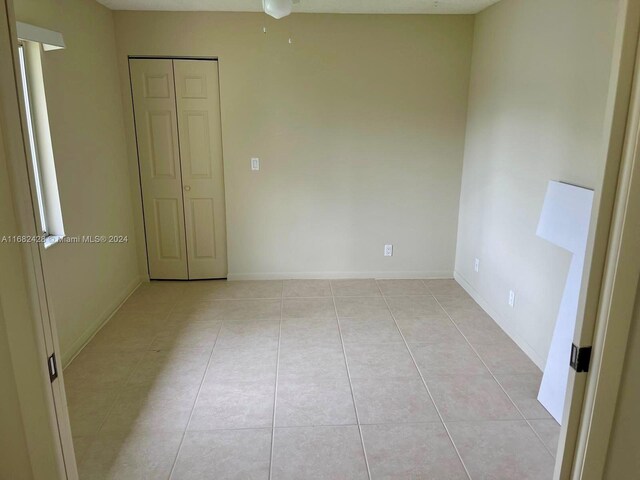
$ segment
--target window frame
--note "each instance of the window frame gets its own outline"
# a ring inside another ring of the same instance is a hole
[[[48,225],[46,211],[46,199],[44,193],[44,186],[42,180],[42,167],[38,148],[35,119],[34,118],[33,103],[27,63],[27,48],[21,40],[18,45],[19,53],[19,63],[21,75],[21,86],[23,93],[27,124],[27,131],[28,135],[31,166],[32,166],[40,221],[40,232],[46,239],[52,235],[48,230]]]
[[[47,249],[62,240],[65,234],[53,146],[44,81],[42,52],[48,46],[39,41],[19,38],[17,43],[18,51],[18,66],[20,74],[19,87],[22,91],[25,115],[25,143],[28,159],[34,217],[36,221],[37,233],[44,248]]]

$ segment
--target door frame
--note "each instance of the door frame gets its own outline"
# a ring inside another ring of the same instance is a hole
[[[42,261],[43,243],[22,243],[8,254],[2,251],[3,271],[15,274],[15,288],[9,289],[2,284],[3,306],[10,314],[5,317],[8,339],[12,348],[9,353],[12,361],[33,477],[45,479],[61,478],[76,480],[78,476],[68,412],[56,323],[50,309]],[[20,234],[36,237],[39,230],[37,226],[35,182],[27,141],[26,116],[20,83],[20,71],[18,61],[18,41],[12,0],[5,0],[0,3],[0,50],[2,57],[10,60],[11,67],[0,70],[0,120],[6,157],[6,169],[11,192],[12,204],[5,205],[12,229]],[[54,355],[57,377],[50,378],[49,361]]]
[[[564,455],[556,470],[556,478],[601,478],[617,394],[622,367],[624,355],[619,343],[626,335],[630,319],[627,313],[634,299],[624,281],[635,271],[626,263],[634,260],[628,219],[637,211],[630,208],[640,189],[638,177],[631,177],[633,170],[639,169],[638,135],[640,131],[640,88],[636,84],[631,105],[631,89],[634,73],[640,77],[636,56],[640,23],[640,3],[633,0],[621,0],[611,99],[614,105],[608,117],[608,136],[607,159],[597,226],[593,246],[593,257],[583,302],[584,321],[575,338],[580,345],[589,345],[593,339],[594,352],[592,370],[587,374],[572,374],[569,384],[571,415],[562,433],[565,440]],[[72,439],[63,432],[70,428],[66,406],[56,405],[56,392],[49,381],[46,363],[49,351],[59,352],[54,318],[46,318],[46,292],[43,288],[42,261],[38,247],[26,244],[21,247],[21,257],[11,259],[11,267],[22,274],[20,294],[24,294],[32,324],[25,325],[24,319],[7,318],[16,328],[9,336],[11,341],[23,334],[36,348],[30,350],[10,352],[12,360],[36,366],[26,376],[23,368],[16,380],[32,462],[35,478],[77,478]],[[0,96],[3,100],[0,115],[15,208],[16,222],[24,232],[36,232],[24,137],[24,113],[20,107],[16,58],[16,36],[12,0],[4,0],[0,5],[0,51],[10,51],[14,68],[0,71]],[[36,379],[36,391],[46,407],[46,421],[32,421],[33,385],[25,385],[28,375]],[[63,377],[56,383],[63,392]],[[49,335],[53,344],[46,345]]]

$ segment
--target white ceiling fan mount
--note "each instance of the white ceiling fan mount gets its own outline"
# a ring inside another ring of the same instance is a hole
[[[262,0],[264,12],[274,18],[279,19],[289,15],[291,13],[293,5],[299,3],[300,0]]]

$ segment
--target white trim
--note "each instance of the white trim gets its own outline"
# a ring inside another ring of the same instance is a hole
[[[72,344],[70,350],[61,352],[61,358],[60,360],[62,368],[65,369],[95,336],[111,319],[115,314],[129,298],[139,287],[144,281],[140,278],[135,278],[118,296],[115,301],[111,302],[109,306],[99,315],[96,323],[88,327]]]
[[[454,278],[474,300],[498,325],[536,365],[542,372],[546,359],[541,358],[529,344],[513,329],[512,324],[508,322],[503,318],[492,308],[487,300],[476,290],[472,286],[463,276],[459,271],[454,271]]]
[[[64,235],[48,235],[44,240],[43,245],[45,249],[47,249],[56,244],[62,241],[64,237]]]
[[[453,278],[451,271],[408,271],[390,272],[382,271],[360,272],[324,272],[282,272],[260,273],[229,273],[226,278],[231,281],[246,280],[273,280],[296,279],[363,279],[367,278],[386,279],[449,279]]]
[[[17,32],[18,39],[27,41],[31,41],[40,43],[45,51],[64,49],[66,47],[62,33],[50,30],[44,28],[21,22],[16,22]]]

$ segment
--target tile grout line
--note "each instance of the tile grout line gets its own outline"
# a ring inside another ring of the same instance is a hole
[[[245,427],[223,427],[199,429],[192,429],[191,432],[209,432],[232,431],[257,430],[268,430],[270,427],[258,426],[247,426]],[[362,426],[378,426],[409,425],[414,425],[421,424],[426,425],[438,423],[435,419],[431,421],[411,421],[389,422],[373,422],[361,423]],[[357,426],[357,423],[343,423],[339,424],[331,423],[315,423],[312,425],[290,425],[278,427],[278,429],[301,429],[317,427],[332,427]],[[467,422],[478,423],[484,422],[481,420],[474,421],[464,420],[454,420],[447,423],[463,423]],[[513,419],[498,419],[490,421],[494,422],[513,422]],[[402,379],[405,377],[393,377]]]
[[[338,424],[334,423],[312,423],[314,424],[300,425],[287,425],[278,427],[278,429],[306,429],[318,427],[336,427],[357,426],[357,423],[342,423]],[[216,432],[233,431],[256,430],[268,430],[270,427],[256,426],[248,426],[246,427],[212,428],[202,429],[193,429],[192,432]],[[364,423],[360,425],[369,426],[396,425],[403,425],[424,424],[426,425],[436,423],[435,421],[419,421],[417,422],[384,422]]]
[[[356,420],[356,422],[359,434],[366,467],[369,480],[372,478],[365,444],[358,412],[349,366],[343,337],[340,324],[338,312],[337,310],[336,299],[331,281],[329,283],[331,291],[331,298],[333,303],[337,327],[340,338],[344,361],[347,373],[347,377],[350,389]]]
[[[523,414],[521,410],[497,378],[493,372],[482,358],[476,349],[471,343],[465,334],[461,331],[456,323],[434,294],[433,297],[440,307],[445,313],[458,332],[462,335],[466,342],[483,364],[493,379],[511,402],[526,423],[540,441],[547,452],[555,459],[554,455],[533,427],[527,417]]]
[[[458,449],[439,409],[420,369],[418,366],[414,356],[402,331],[399,326],[395,317],[387,301],[386,297],[381,290],[377,280],[376,279],[376,284],[399,332],[403,340],[405,346],[419,375],[440,420],[442,425],[445,430],[454,449],[464,469],[467,476],[471,480],[472,478],[468,469]],[[430,290],[424,281],[421,280],[422,283],[430,293]],[[431,293],[430,295],[435,299],[435,298]]]
[[[284,280],[282,283],[280,313],[278,340],[276,360],[275,385],[274,386],[274,399],[271,431],[270,459],[269,460],[269,479],[272,478],[274,453],[275,449],[276,414],[278,386],[280,352],[281,344],[281,339],[284,304],[285,297],[284,296]]]
[[[210,367],[215,349],[217,344],[224,321],[225,320],[221,320],[218,329],[215,341],[214,342],[204,371],[191,409],[187,423],[185,427],[169,473],[168,478],[170,480],[174,473],[184,442],[186,435],[188,432],[194,413],[205,379]]]

